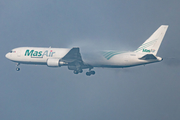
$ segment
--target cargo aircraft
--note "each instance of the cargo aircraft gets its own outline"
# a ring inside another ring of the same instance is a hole
[[[94,75],[96,71],[92,70],[94,67],[113,68],[120,68],[131,67],[135,66],[148,64],[150,63],[159,62],[163,60],[161,57],[156,56],[157,53],[168,27],[168,25],[162,25],[136,50],[131,52],[125,52],[109,50],[103,51],[87,54],[81,54],[79,47],[74,47],[70,49],[66,48],[54,48],[48,47],[50,48],[40,47],[20,47],[12,49],[12,50],[5,55],[5,57],[12,61],[16,63],[17,67],[16,70],[19,71],[20,69],[18,66],[21,64],[29,64],[42,65],[46,65],[49,67],[56,67],[67,66],[69,70],[73,70],[74,74],[82,73],[84,68],[85,69],[89,69],[86,73],[87,76]]]

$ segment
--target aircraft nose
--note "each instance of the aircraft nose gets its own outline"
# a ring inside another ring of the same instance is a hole
[[[8,52],[5,56],[8,60],[9,58],[9,54]]]

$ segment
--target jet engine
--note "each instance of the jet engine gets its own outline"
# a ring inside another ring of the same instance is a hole
[[[50,67],[59,67],[59,64],[60,60],[58,59],[53,58],[52,60],[51,58],[47,60],[47,66]]]
[[[47,66],[50,67],[62,67],[60,66],[65,65],[65,62],[61,61],[60,60],[60,59],[55,58],[51,58],[47,60]]]

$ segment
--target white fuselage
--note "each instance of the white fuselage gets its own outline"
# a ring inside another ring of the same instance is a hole
[[[51,48],[35,47],[19,47],[14,49],[10,52],[6,54],[6,57],[11,60],[18,63],[35,64],[46,64],[47,60],[47,59],[52,58],[57,58],[61,59],[63,57],[68,53],[69,49],[63,48]]]
[[[96,52],[94,53],[81,53],[82,57],[82,59],[85,65],[90,65],[93,67],[106,67],[115,68],[128,67],[146,64],[156,62],[158,62],[162,60],[162,58],[156,56],[157,58],[158,59],[146,60],[138,59],[145,55],[145,53],[129,52],[116,53],[108,52],[102,53],[104,52]],[[71,49],[63,48],[52,48],[34,47],[21,47],[13,49],[11,52],[10,52],[6,54],[6,58],[7,58],[14,62],[25,64],[42,64],[46,65],[49,58],[62,59],[70,50]]]
[[[92,69],[95,67],[119,68],[129,67],[146,64],[163,61],[162,60],[162,58],[157,56],[156,55],[166,32],[168,27],[168,25],[161,25],[140,47],[138,47],[138,49],[133,52],[108,51],[93,52],[87,53],[81,53],[79,47],[74,47],[70,49],[64,48],[54,48],[48,47],[50,48],[36,47],[21,47],[13,49],[12,51],[6,54],[6,58],[7,58],[12,61],[18,63],[17,66],[20,64],[33,64],[46,65],[49,67],[56,67],[67,66],[69,70],[73,70],[74,74],[82,73],[84,68],[85,69],[89,69],[89,71],[85,73],[88,76],[93,75],[96,73]],[[18,66],[16,69],[18,72],[20,69]]]

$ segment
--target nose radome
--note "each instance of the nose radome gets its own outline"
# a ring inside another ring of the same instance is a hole
[[[5,56],[5,57],[9,59],[9,54],[8,52]]]

